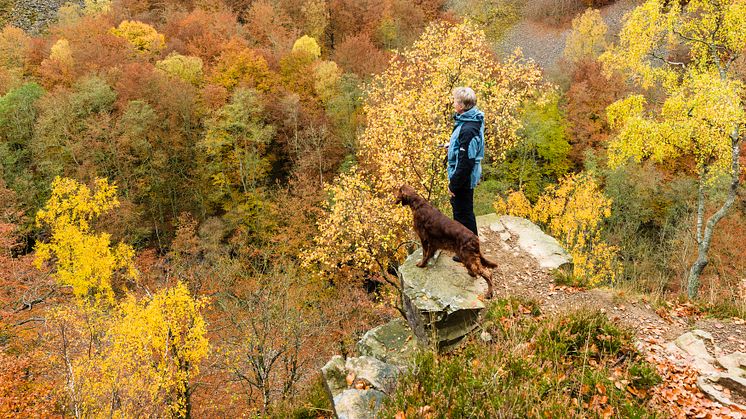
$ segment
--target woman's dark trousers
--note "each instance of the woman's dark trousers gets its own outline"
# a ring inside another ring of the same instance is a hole
[[[450,202],[452,207],[454,220],[459,222],[470,230],[476,235],[478,235],[476,220],[473,205],[473,196],[474,190],[469,188],[452,191],[455,196],[450,198]]]

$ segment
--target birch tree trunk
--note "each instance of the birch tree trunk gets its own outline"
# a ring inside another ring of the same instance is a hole
[[[689,298],[693,299],[697,297],[699,285],[699,279],[702,272],[709,262],[707,255],[710,247],[714,229],[717,224],[726,214],[735,201],[740,180],[740,167],[739,163],[740,145],[740,125],[737,125],[733,130],[730,136],[732,143],[732,156],[731,181],[727,197],[722,207],[704,223],[704,210],[705,204],[704,200],[703,185],[704,179],[700,178],[700,183],[698,195],[697,228],[696,232],[698,249],[698,257],[690,269],[687,288]]]

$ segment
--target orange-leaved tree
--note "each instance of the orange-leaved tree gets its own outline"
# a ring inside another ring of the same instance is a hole
[[[648,0],[631,12],[620,34],[619,44],[609,49],[601,58],[609,70],[618,70],[627,74],[644,89],[657,88],[654,93],[660,93],[649,103],[644,94],[633,95],[612,104],[608,109],[609,124],[618,133],[609,145],[609,161],[612,166],[618,166],[631,159],[638,161],[649,159],[658,162],[688,159],[695,163],[699,181],[696,223],[697,259],[691,266],[688,277],[688,292],[690,299],[697,296],[700,275],[708,263],[708,253],[716,225],[727,213],[735,201],[740,182],[739,154],[746,120],[742,99],[744,92],[743,82],[734,77],[731,65],[742,53],[746,45],[746,3],[739,0],[703,0],[681,1]],[[706,219],[707,196],[721,184],[726,184],[724,199],[717,210]]]
[[[437,205],[442,204],[447,196],[447,178],[444,165],[445,150],[440,145],[448,142],[453,127],[451,91],[458,86],[471,86],[478,93],[478,107],[486,113],[485,132],[488,158],[495,159],[516,142],[516,131],[520,126],[518,107],[522,101],[543,91],[544,86],[539,68],[530,62],[524,62],[519,52],[504,62],[498,62],[490,52],[484,33],[468,22],[457,24],[438,22],[430,25],[410,49],[394,55],[387,70],[375,77],[368,88],[364,108],[367,119],[367,126],[359,139],[358,166],[340,176],[328,189],[330,196],[328,215],[317,224],[320,232],[306,261],[319,264],[322,271],[345,265],[376,274],[392,283],[387,271],[402,259],[406,251],[400,246],[407,241],[410,218],[407,210],[394,205],[393,193],[400,184],[408,184]]]

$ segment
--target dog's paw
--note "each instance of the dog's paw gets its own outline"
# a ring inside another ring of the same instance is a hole
[[[422,268],[426,267],[427,263],[423,263],[421,262],[416,264],[417,267]]]

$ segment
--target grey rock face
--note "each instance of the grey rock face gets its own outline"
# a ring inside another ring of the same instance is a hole
[[[401,367],[406,366],[417,350],[417,341],[414,337],[405,319],[397,318],[386,324],[377,327],[368,331],[357,344],[357,350],[360,355],[370,356],[379,360]]]
[[[434,344],[441,348],[447,348],[458,343],[461,339],[476,328],[479,313],[486,307],[479,297],[487,291],[487,285],[483,277],[470,277],[462,264],[452,261],[450,255],[442,254],[431,259],[425,269],[415,266],[421,259],[423,250],[419,249],[408,257],[399,269],[399,275],[403,285],[403,293],[404,307],[409,325],[420,343],[424,345]]]
[[[558,243],[556,239],[544,233],[538,226],[527,219],[513,216],[501,216],[495,221],[491,221],[489,225],[492,231],[500,232],[501,238],[511,236],[517,238],[517,243],[521,250],[522,250],[536,260],[541,268],[550,270],[555,269],[572,270],[572,258],[562,246]]]
[[[57,10],[65,3],[69,0],[15,0],[12,8],[7,17],[9,23],[24,30],[33,34],[37,34],[43,32],[49,25],[57,20]],[[82,1],[72,0],[71,3],[82,5]]]
[[[333,399],[336,414],[339,419],[374,419],[384,400],[385,394],[375,389],[361,390],[350,389],[344,391]]]
[[[327,391],[332,399],[347,389],[345,366],[345,361],[343,357],[335,354],[332,358],[321,370],[325,383]]]
[[[354,375],[356,379],[364,379],[374,388],[379,390],[387,394],[391,394],[395,389],[399,370],[394,366],[381,361],[375,358],[365,356],[361,356],[356,358],[348,358],[345,364],[346,370]]]
[[[364,356],[345,359],[338,355],[332,358],[322,369],[325,385],[333,404],[336,415],[340,418],[374,418],[385,396],[395,391],[399,370],[396,366],[384,362],[372,357]]]

